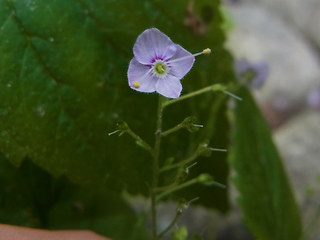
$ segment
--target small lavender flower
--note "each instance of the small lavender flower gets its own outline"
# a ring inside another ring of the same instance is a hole
[[[320,89],[312,89],[309,93],[307,97],[307,101],[310,107],[314,108],[315,109],[319,109],[320,111]]]
[[[150,93],[151,92],[157,92],[162,95],[169,98],[177,98],[181,95],[182,87],[180,81],[191,69],[195,60],[195,56],[202,54],[208,54],[212,51],[210,49],[206,49],[199,53],[195,54],[190,53],[179,45],[172,42],[170,38],[155,28],[145,30],[141,35],[139,35],[133,48],[134,57],[130,62],[128,72],[128,83],[131,88],[137,91]]]
[[[235,70],[238,76],[239,80],[243,82],[252,88],[258,89],[262,87],[265,81],[269,74],[269,67],[267,63],[263,61],[255,63],[251,63],[244,59],[242,59],[235,62]]]

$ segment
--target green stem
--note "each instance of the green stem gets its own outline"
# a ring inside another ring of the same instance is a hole
[[[195,178],[190,180],[186,182],[175,187],[173,187],[157,195],[156,200],[157,201],[158,201],[164,197],[172,193],[182,189],[190,186],[194,184],[199,183],[199,178],[197,177]]]
[[[211,85],[211,86],[206,87],[196,91],[192,92],[188,94],[186,94],[176,99],[170,100],[164,103],[164,107],[168,107],[167,106],[180,101],[196,96],[213,90],[213,86],[215,85]]]
[[[138,144],[153,155],[154,154],[153,150],[148,143],[144,141],[141,137],[136,134],[135,134],[129,127],[126,131],[129,135],[135,139]]]
[[[159,160],[160,152],[161,138],[162,124],[163,102],[163,97],[159,95],[159,100],[157,114],[157,122],[156,126],[154,151],[153,160],[153,177],[151,189],[151,203],[152,225],[152,232],[153,240],[157,240],[158,239],[157,232],[157,221],[156,200],[156,189],[158,185],[159,175]]]
[[[176,99],[170,100],[164,103],[164,107],[165,107],[172,104],[186,99],[191,98],[198,95],[208,92],[213,91],[225,91],[225,87],[223,85],[219,84],[213,84],[213,85],[206,87],[182,96]]]
[[[184,125],[180,123],[181,124],[179,124],[176,126],[161,133],[163,134],[160,134],[164,137],[183,128],[185,127]]]
[[[160,239],[172,229],[175,225],[179,219],[182,213],[182,211],[178,210],[177,209],[176,214],[174,218],[170,224],[169,224],[165,230],[159,234],[158,239]]]
[[[160,169],[160,172],[168,171],[169,170],[180,167],[184,166],[189,163],[190,163],[196,159],[199,155],[198,151],[195,152],[195,153],[188,158],[182,161],[178,162],[177,163],[166,166]]]
[[[163,106],[164,108],[172,104],[186,99],[191,98],[198,95],[208,92],[213,91],[219,91],[224,93],[236,99],[241,101],[242,99],[234,94],[226,90],[226,87],[220,84],[213,84],[213,85],[206,87],[182,96],[176,99],[170,100],[164,103]]]

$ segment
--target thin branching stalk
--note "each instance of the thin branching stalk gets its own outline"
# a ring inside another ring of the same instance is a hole
[[[127,132],[128,134],[135,139],[138,144],[146,150],[153,155],[154,153],[154,152],[150,145],[146,142],[139,136],[133,132],[129,127],[127,130]]]
[[[213,85],[206,87],[182,96],[176,99],[170,100],[164,103],[162,107],[166,107],[174,103],[187,99],[191,98],[196,96],[207,92],[214,91],[222,92],[240,101],[242,100],[241,98],[230,92],[226,90],[226,87],[220,84],[213,84]]]
[[[178,210],[177,209],[176,214],[174,218],[171,223],[167,226],[167,228],[163,230],[164,231],[160,233],[158,237],[158,239],[160,239],[172,229],[178,221],[182,213],[182,210]]]
[[[156,201],[158,201],[168,195],[172,193],[185,188],[200,182],[198,177],[195,178],[190,180],[174,187],[170,188],[167,190],[162,192],[156,196]]]
[[[159,172],[164,172],[170,170],[180,167],[182,167],[193,162],[199,155],[199,153],[197,150],[195,153],[186,159],[171,165],[165,166],[159,170],[161,171]]]
[[[157,233],[157,221],[156,200],[156,189],[158,185],[159,175],[159,162],[160,152],[161,140],[162,124],[163,102],[163,97],[159,95],[159,100],[157,114],[157,120],[155,136],[155,141],[153,159],[153,179],[151,189],[151,203],[152,225],[152,232],[153,240],[155,240],[159,239]]]

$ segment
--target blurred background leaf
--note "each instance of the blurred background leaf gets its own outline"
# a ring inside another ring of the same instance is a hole
[[[135,213],[123,199],[119,194],[105,191],[102,187],[90,188],[86,188],[73,184],[66,177],[55,178],[34,164],[29,159],[25,159],[19,168],[15,167],[11,164],[1,154],[0,159],[0,222],[15,225],[21,225],[31,227],[54,229],[89,229],[113,239],[121,239],[140,240],[147,239],[144,227],[144,216],[137,217]]]
[[[234,112],[234,126],[232,134],[233,147],[230,162],[236,173],[234,181],[240,194],[239,201],[243,211],[245,221],[249,228],[256,238],[264,240],[278,240],[301,239],[302,231],[301,222],[298,208],[279,155],[274,145],[267,125],[248,90],[243,87],[236,93],[244,99],[242,102],[237,103]]]

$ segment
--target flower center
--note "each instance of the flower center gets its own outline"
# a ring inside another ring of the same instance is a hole
[[[241,76],[245,82],[250,83],[257,77],[257,72],[252,69],[248,69],[250,70],[246,70],[243,74],[242,72]]]
[[[169,67],[168,66],[164,61],[160,60],[156,60],[153,64],[152,66],[153,72],[157,77],[161,78],[166,76],[169,71]]]

